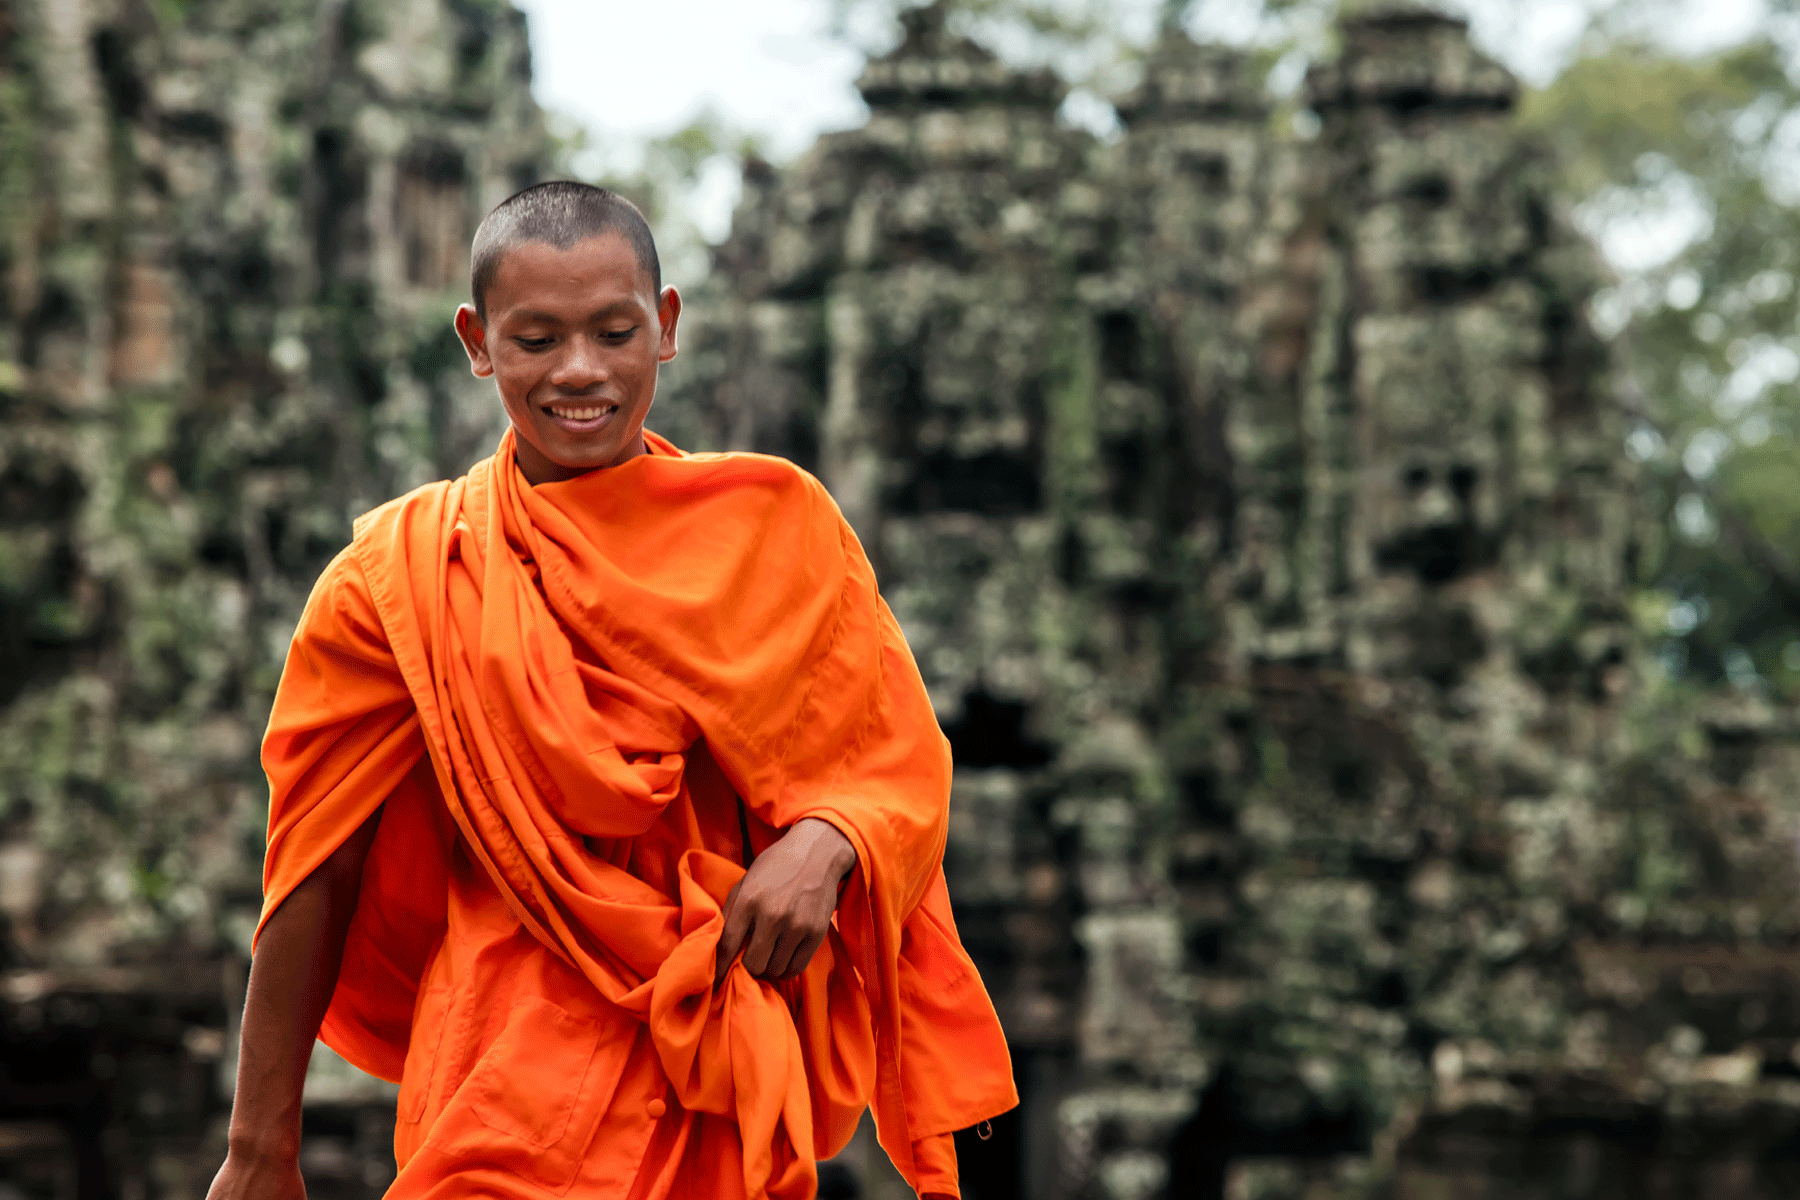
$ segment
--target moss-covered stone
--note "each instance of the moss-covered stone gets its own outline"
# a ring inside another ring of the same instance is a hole
[[[1411,2],[1359,4],[1305,90],[1317,133],[1282,135],[1244,56],[1170,35],[1150,52],[1113,146],[1058,125],[1055,76],[1011,69],[923,8],[861,82],[871,117],[781,170],[753,161],[732,233],[693,296],[653,424],[686,446],[783,452],[822,475],[865,542],[923,671],[958,762],[946,863],[963,928],[1012,1037],[1026,1103],[994,1169],[1040,1196],[1637,1195],[1684,1187],[1727,1198],[1789,1194],[1780,1146],[1800,1129],[1800,919],[1795,916],[1800,724],[1752,699],[1709,697],[1667,683],[1642,649],[1666,614],[1635,589],[1641,527],[1601,345],[1581,316],[1600,271],[1558,207],[1555,163],[1512,125],[1517,84],[1471,48],[1461,24]],[[47,1047],[79,1018],[122,1022],[146,996],[161,1030],[118,1085],[175,1104],[166,1080],[220,1071],[226,1004],[258,907],[263,793],[254,747],[299,605],[356,513],[415,483],[457,472],[492,445],[500,414],[447,332],[469,232],[481,211],[542,170],[549,145],[528,95],[523,17],[488,0],[22,1],[0,35],[0,903],[8,1046]],[[384,1098],[323,1067],[315,1103],[339,1106],[309,1169],[345,1194],[379,1187]],[[123,1168],[134,1195],[191,1194],[213,1092],[190,1094],[188,1142],[151,1122]],[[68,1063],[114,1060],[89,1034]]]
[[[441,330],[463,287],[468,237],[484,208],[546,169],[549,145],[529,93],[523,18],[509,6],[467,2],[317,4],[275,0],[148,4],[129,0],[21,0],[0,13],[0,692],[0,963],[6,1056],[74,1099],[40,1114],[68,1134],[0,1153],[7,1179],[30,1178],[32,1154],[103,1163],[79,1139],[106,1136],[113,1179],[80,1181],[82,1194],[195,1195],[204,1190],[221,1095],[212,1082],[257,912],[266,792],[255,753],[289,635],[314,576],[347,539],[352,516],[404,487],[457,471],[490,448],[501,424],[497,404],[446,352]],[[168,1006],[173,1030],[68,1025],[58,1012],[132,1015],[138,1003]],[[174,1133],[138,1128],[140,1102],[159,1105]],[[177,1093],[156,1082],[198,1070],[206,1087]],[[356,1159],[350,1183],[357,1195],[379,1181]]]
[[[1117,100],[1125,137],[1105,148],[1049,120],[1059,91],[946,34],[934,9],[913,14],[904,43],[863,77],[869,124],[826,139],[786,174],[757,173],[690,323],[663,412],[693,440],[785,452],[818,467],[863,535],[924,672],[960,765],[949,856],[952,892],[1020,1059],[1031,1194],[1353,1196],[1433,1191],[1470,1178],[1455,1146],[1487,1144],[1490,1194],[1608,1195],[1555,1122],[1651,1121],[1660,1132],[1645,1179],[1683,1177],[1707,1156],[1690,1090],[1634,1098],[1644,1061],[1700,993],[1644,1007],[1675,959],[1715,962],[1724,993],[1691,1055],[1741,1103],[1787,1113],[1777,1074],[1726,1065],[1800,1037],[1754,990],[1751,963],[1792,953],[1790,753],[1782,720],[1706,715],[1645,662],[1637,506],[1601,345],[1580,314],[1601,272],[1560,211],[1555,163],[1512,125],[1518,84],[1469,45],[1463,25],[1419,4],[1357,7],[1304,93],[1319,129],[1304,141],[1278,135],[1247,59],[1173,35],[1148,55],[1142,85]],[[1800,1108],[1716,1153],[1770,1155]]]

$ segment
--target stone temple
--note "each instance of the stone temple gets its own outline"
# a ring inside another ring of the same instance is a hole
[[[1515,128],[1516,81],[1472,48],[1462,23],[1409,0],[1373,0],[1345,16],[1338,54],[1306,77],[1304,136],[1283,134],[1246,56],[1167,34],[1117,107],[1124,133],[1109,145],[1057,123],[1061,80],[1008,66],[924,8],[858,82],[871,115],[783,170],[752,161],[733,231],[695,292],[653,424],[690,448],[747,448],[791,456],[824,478],[862,538],[923,670],[958,761],[947,866],[962,928],[1009,1030],[1024,1104],[986,1139],[962,1137],[966,1194],[977,1200],[1778,1197],[1800,1192],[1800,721],[1743,697],[1682,698],[1645,654],[1639,513],[1605,346],[1585,317],[1603,271],[1564,213],[1555,160]],[[199,1197],[218,1158],[245,933],[257,906],[262,794],[253,749],[297,605],[359,510],[487,452],[500,418],[447,333],[468,236],[487,205],[551,169],[519,16],[491,0],[222,0],[183,7],[118,0],[13,0],[0,17],[0,266],[0,1046],[0,1186],[30,1197]],[[390,1094],[323,1060],[309,1090],[307,1169],[314,1197],[380,1193]],[[830,1183],[885,1200],[901,1185],[860,1142]]]

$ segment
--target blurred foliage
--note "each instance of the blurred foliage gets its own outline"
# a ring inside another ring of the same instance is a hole
[[[1668,594],[1662,655],[1672,674],[1707,683],[1725,681],[1784,700],[1800,695],[1800,301],[1794,275],[1800,268],[1800,100],[1792,3],[1770,4],[1770,17],[1748,41],[1701,56],[1688,56],[1657,37],[1658,24],[1674,16],[1675,0],[1632,0],[1597,13],[1575,59],[1550,85],[1528,96],[1521,118],[1557,144],[1578,220],[1599,242],[1617,274],[1612,286],[1595,299],[1594,317],[1601,330],[1618,338],[1621,394],[1634,419],[1626,450],[1640,463],[1661,536],[1644,563],[1644,582]]]

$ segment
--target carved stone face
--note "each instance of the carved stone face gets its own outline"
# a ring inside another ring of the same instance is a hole
[[[1425,584],[1444,584],[1467,573],[1485,562],[1487,542],[1477,518],[1475,496],[1482,472],[1468,460],[1473,456],[1450,453],[1432,447],[1415,444],[1394,447],[1397,453],[1375,469],[1372,542],[1377,568],[1384,571],[1412,570]]]
[[[1502,465],[1517,461],[1511,447],[1531,417],[1525,377],[1518,371],[1511,324],[1485,308],[1472,305],[1432,314],[1397,314],[1363,319],[1358,325],[1356,458],[1360,461],[1357,513],[1371,563],[1379,573],[1412,572],[1426,585],[1442,585],[1479,569],[1492,560],[1504,527]]]

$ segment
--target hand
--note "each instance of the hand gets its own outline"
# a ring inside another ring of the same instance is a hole
[[[260,1156],[231,1152],[215,1177],[207,1194],[207,1200],[306,1200],[306,1190],[295,1154]]]
[[[718,987],[741,949],[744,966],[751,976],[773,982],[794,978],[803,972],[824,940],[838,900],[838,885],[856,865],[856,852],[846,837],[827,821],[807,817],[795,823],[780,839],[759,855],[728,896],[724,907],[724,928],[717,948],[714,988]]]

